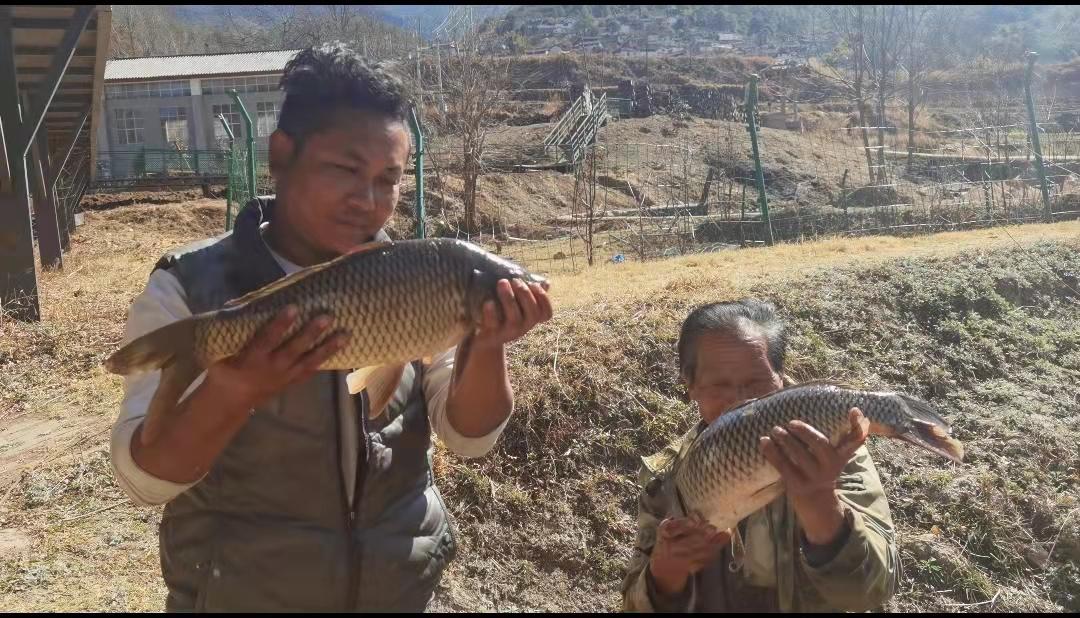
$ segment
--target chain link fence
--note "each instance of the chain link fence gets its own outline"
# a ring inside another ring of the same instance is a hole
[[[869,109],[860,117],[851,100],[818,98],[813,104],[790,104],[780,111],[776,102],[749,111],[758,124],[759,158],[753,155],[748,124],[730,120],[712,120],[669,114],[670,141],[649,143],[611,142],[602,135],[577,166],[565,171],[574,181],[561,183],[557,201],[570,201],[569,213],[551,217],[547,238],[527,240],[493,233],[478,240],[540,272],[574,271],[599,262],[619,262],[766,244],[770,241],[795,242],[830,236],[903,235],[1080,218],[1080,103],[1047,92],[1036,78],[1034,104],[1026,106],[1022,86],[1004,84],[997,91],[964,93],[949,100],[921,104],[912,112],[903,97],[889,98],[884,111]]]

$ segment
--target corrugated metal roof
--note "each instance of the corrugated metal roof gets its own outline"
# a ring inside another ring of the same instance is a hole
[[[108,61],[105,70],[105,81],[135,80],[144,79],[244,74],[278,72],[284,71],[285,65],[301,50],[272,51],[155,57],[120,59]]]

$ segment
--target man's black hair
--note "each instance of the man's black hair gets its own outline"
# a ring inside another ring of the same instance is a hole
[[[775,373],[782,374],[786,354],[787,340],[785,325],[772,304],[754,299],[744,299],[733,302],[708,304],[695,308],[683,323],[678,344],[679,370],[687,380],[693,380],[696,369],[699,336],[706,332],[752,334],[762,337],[766,345],[768,362]]]
[[[356,52],[343,43],[335,42],[300,51],[286,66],[279,86],[286,92],[277,126],[300,145],[310,136],[328,127],[334,122],[336,113],[343,109],[373,112],[405,123],[411,105],[402,81],[390,73],[381,64],[370,64]]]

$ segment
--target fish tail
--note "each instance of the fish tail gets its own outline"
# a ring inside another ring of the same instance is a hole
[[[179,357],[174,361],[169,363],[161,372],[161,379],[148,407],[141,431],[141,440],[144,445],[153,443],[166,427],[169,419],[173,418],[179,399],[201,372],[201,368],[196,363],[193,355],[189,354]]]
[[[112,354],[104,363],[105,368],[113,374],[125,375],[163,368],[181,359],[194,361],[195,328],[200,318],[190,317],[157,329],[130,342]]]
[[[964,449],[962,443],[950,436],[950,428],[947,422],[925,402],[917,398],[902,394],[898,394],[902,402],[904,411],[909,415],[909,430],[896,432],[895,437],[941,455],[957,463],[961,463],[964,455]]]

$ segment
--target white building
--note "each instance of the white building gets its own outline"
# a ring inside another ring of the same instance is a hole
[[[104,121],[97,128],[101,172],[109,177],[130,177],[137,161],[148,162],[154,160],[147,153],[172,151],[205,152],[221,150],[227,146],[228,135],[216,116],[223,115],[237,140],[247,139],[240,109],[227,91],[235,88],[252,120],[258,150],[267,150],[269,136],[275,129],[285,93],[278,88],[285,65],[299,50],[136,58],[107,61],[105,70],[103,96]],[[208,155],[206,165],[214,164]]]

